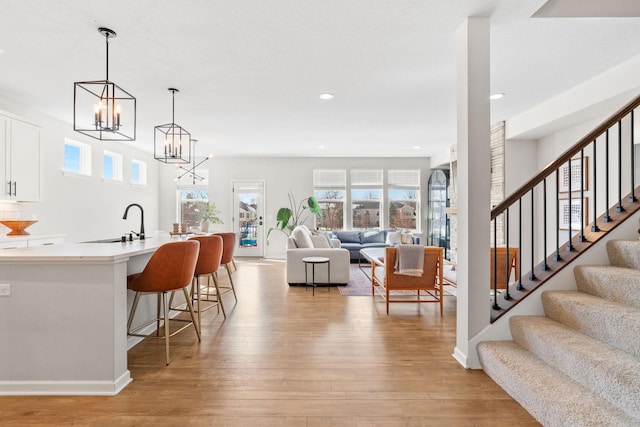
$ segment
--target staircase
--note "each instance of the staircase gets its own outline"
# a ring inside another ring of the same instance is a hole
[[[546,426],[640,426],[640,241],[612,240],[607,242],[607,252],[610,265],[580,265],[573,268],[578,291],[546,291],[541,294],[545,316],[513,316],[509,322],[513,341],[485,341],[478,345],[479,358],[485,372],[539,421]]]

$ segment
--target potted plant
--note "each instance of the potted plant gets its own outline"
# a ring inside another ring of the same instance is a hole
[[[307,217],[306,211],[308,211],[320,219],[322,216],[322,210],[315,197],[311,196],[304,199],[298,204],[296,202],[293,195],[289,191],[288,195],[289,203],[289,207],[282,207],[278,210],[276,218],[276,226],[268,229],[267,236],[267,242],[272,231],[276,230],[282,232],[288,236],[295,227],[303,223]]]
[[[223,224],[223,221],[219,217],[220,211],[216,209],[215,203],[209,203],[206,210],[204,210],[201,216],[201,231],[205,233],[209,231],[209,224]]]

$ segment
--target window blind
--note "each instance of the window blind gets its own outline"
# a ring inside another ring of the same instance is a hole
[[[317,168],[314,172],[314,187],[339,187],[344,188],[346,185],[346,170],[327,170],[323,169],[319,170]]]
[[[383,186],[383,170],[374,170],[356,169],[352,169],[351,172],[351,185],[358,186],[364,185]]]
[[[420,170],[388,170],[388,185],[392,186],[415,187],[420,187]]]

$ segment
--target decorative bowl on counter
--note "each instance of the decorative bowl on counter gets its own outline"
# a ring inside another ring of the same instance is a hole
[[[8,235],[6,236],[27,235],[31,234],[24,230],[30,226],[37,222],[37,220],[0,220],[0,224],[1,224],[13,230],[6,234]]]

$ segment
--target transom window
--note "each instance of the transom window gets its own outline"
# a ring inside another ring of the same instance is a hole
[[[64,172],[81,175],[91,176],[92,171],[91,168],[91,146],[80,142],[65,138],[64,151]]]
[[[147,185],[147,163],[145,162],[134,159],[132,159],[131,168],[131,183],[137,185]]]
[[[103,178],[106,180],[118,181],[122,181],[123,170],[122,165],[123,161],[122,159],[122,155],[109,151],[105,150],[103,158]]]

